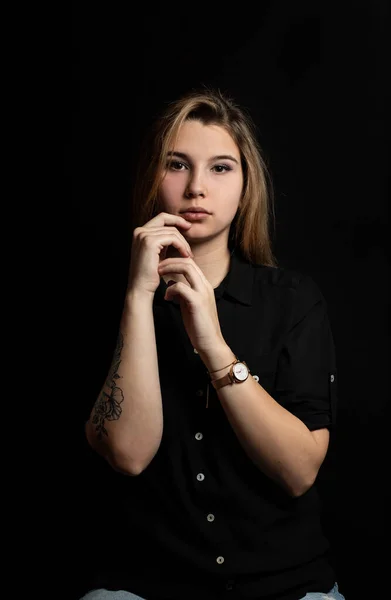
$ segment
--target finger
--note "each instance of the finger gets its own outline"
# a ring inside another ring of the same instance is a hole
[[[178,295],[190,304],[194,302],[194,290],[186,284],[182,282],[177,282],[168,287],[165,294],[164,298],[167,300],[172,300],[173,297]]]
[[[192,223],[183,218],[178,215],[174,215],[166,212],[161,212],[145,224],[144,227],[152,227],[169,225],[178,226],[183,228],[187,230],[192,226]]]
[[[175,274],[182,274],[186,279],[189,283],[192,288],[196,291],[200,291],[204,288],[204,283],[195,267],[194,263],[186,262],[176,262],[164,265],[160,264],[158,270],[160,275]]]
[[[192,254],[190,246],[185,242],[183,242],[178,236],[174,235],[172,236],[168,236],[160,237],[160,243],[162,247],[161,250],[162,253],[164,250],[163,259],[164,261],[167,250],[169,246],[173,246],[186,258],[190,257]]]
[[[144,238],[147,232],[148,237],[154,236],[158,236],[170,234],[177,237],[180,242],[187,248],[190,255],[193,256],[190,244],[189,243],[178,230],[178,229],[174,227],[170,227],[164,228],[161,227],[157,228],[152,228],[144,229]]]
[[[172,231],[172,234],[177,236],[178,238],[188,249],[190,256],[194,257],[190,244],[177,228],[173,227],[168,227],[169,230]],[[167,228],[163,228],[162,231],[165,232],[163,231]]]
[[[168,238],[165,236],[162,237],[162,234],[158,234],[161,240],[161,244],[163,244],[163,240],[169,239],[172,240],[169,244],[164,243],[165,247],[164,259],[166,257],[166,253],[168,249],[168,246],[173,246],[179,250],[182,248],[184,252],[181,252],[185,258],[194,257],[190,244],[184,239],[178,231],[177,231]]]
[[[147,239],[151,243],[161,246],[160,251],[167,247],[171,245],[175,247],[186,258],[192,255],[191,248],[189,244],[177,230],[171,233],[169,232],[165,233],[164,228],[162,234],[162,230],[158,231],[148,231],[148,234],[144,229],[144,236],[142,233],[141,236]]]
[[[201,279],[205,283],[209,282],[208,281],[200,267],[195,263],[193,259],[194,255],[188,258],[184,259],[180,257],[172,257],[163,259],[159,264],[159,268],[162,267],[168,266],[175,263],[181,264],[184,260],[184,264],[191,264],[195,270],[199,275]]]

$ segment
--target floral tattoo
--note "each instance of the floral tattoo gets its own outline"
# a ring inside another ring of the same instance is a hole
[[[118,338],[111,367],[104,386],[94,406],[94,414],[91,422],[96,426],[96,430],[98,439],[102,439],[103,434],[109,436],[105,426],[106,419],[108,421],[118,420],[122,412],[121,405],[124,399],[123,390],[117,386],[117,380],[121,378],[118,371],[121,361],[121,354],[123,346],[123,337],[120,331]]]

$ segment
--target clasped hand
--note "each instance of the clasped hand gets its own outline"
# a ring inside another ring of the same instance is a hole
[[[165,300],[171,300],[176,296],[178,297],[183,321],[186,331],[193,346],[199,353],[209,353],[223,340],[219,321],[213,288],[201,270],[192,258],[174,257],[162,260],[158,267],[159,276],[183,275],[188,283],[176,282],[168,287],[165,294]]]

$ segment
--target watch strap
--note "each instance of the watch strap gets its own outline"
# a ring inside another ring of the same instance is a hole
[[[233,383],[233,378],[232,380],[231,372],[228,372],[226,375],[221,378],[216,380],[212,380],[212,384],[215,389],[219,389],[224,386]]]

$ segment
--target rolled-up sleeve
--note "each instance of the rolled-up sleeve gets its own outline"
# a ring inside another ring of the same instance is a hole
[[[311,431],[325,427],[331,428],[335,424],[337,401],[337,379],[336,356],[333,336],[328,315],[326,302],[320,290],[310,276],[304,276],[293,293],[293,302],[289,329],[283,341],[281,351],[279,355],[275,386],[275,399],[288,410],[304,422]]]

